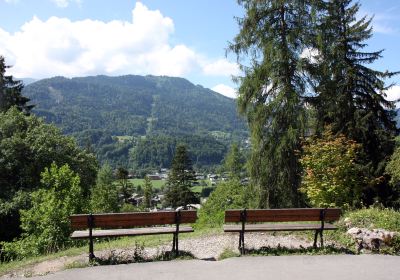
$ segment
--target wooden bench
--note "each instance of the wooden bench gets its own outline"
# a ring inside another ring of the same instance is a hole
[[[337,227],[328,222],[338,221],[340,217],[341,210],[337,208],[295,208],[291,209],[261,209],[227,210],[225,212],[225,223],[237,223],[235,224],[224,224],[224,232],[239,232],[239,249],[241,254],[245,254],[244,237],[244,232],[281,231],[305,231],[310,230],[315,231],[314,242],[314,247],[316,247],[318,235],[320,235],[320,245],[323,246],[323,230],[335,230]],[[314,222],[312,223],[298,223],[300,222]]]
[[[181,224],[193,223],[197,220],[197,215],[196,211],[162,211],[158,212],[145,212],[123,213],[86,214],[70,215],[71,227],[74,231],[70,237],[74,239],[89,239],[89,259],[91,260],[95,257],[93,249],[93,242],[94,238],[118,237],[123,236],[154,235],[161,234],[173,234],[173,246],[172,250],[177,256],[178,252],[178,233],[184,233],[193,232],[193,227],[186,225],[181,227]]]

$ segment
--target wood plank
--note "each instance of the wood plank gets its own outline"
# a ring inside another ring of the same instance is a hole
[[[310,224],[303,224],[305,223],[300,224],[296,223],[297,224],[246,224],[245,229],[246,232],[252,232],[275,231],[294,231],[315,230],[320,229],[321,225],[320,223]],[[238,224],[224,225],[224,232],[240,232],[242,229],[241,225]],[[325,223],[324,230],[334,230],[338,228],[330,223]]]
[[[175,219],[176,211],[160,211],[158,212],[146,212],[124,213],[115,213],[93,214],[94,220],[94,227],[103,228],[117,228],[141,226],[162,225],[173,224],[177,221]],[[88,214],[81,214],[79,215],[74,215],[70,216],[71,224],[72,229],[84,229],[88,228]],[[197,212],[192,210],[186,210],[184,211],[180,211],[181,219],[181,223],[192,223],[196,221],[197,217]]]
[[[145,228],[123,229],[101,230],[92,230],[92,236],[96,238],[112,237],[129,236],[148,235],[167,234],[171,234],[176,232],[176,226],[170,227],[153,227]],[[89,237],[89,230],[83,231],[74,231],[71,236],[71,238],[76,239],[84,239]],[[179,228],[179,233],[186,233],[194,231],[192,227],[188,226],[183,226]]]
[[[320,221],[320,214],[321,210],[325,210],[325,221],[337,221],[340,217],[341,210],[337,208],[329,208],[325,209],[321,208],[293,208],[291,209],[252,209],[246,210],[246,222],[280,222],[303,221]],[[234,222],[240,222],[240,214],[242,210],[225,210],[225,223]]]

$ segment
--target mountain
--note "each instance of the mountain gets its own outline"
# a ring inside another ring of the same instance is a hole
[[[23,95],[29,97],[35,106],[34,113],[59,126],[65,133],[74,135],[82,146],[94,149],[100,160],[114,163],[114,165],[163,166],[169,163],[171,156],[171,151],[178,143],[182,142],[192,147],[198,153],[193,155],[194,162],[202,165],[217,164],[221,161],[228,145],[233,141],[241,141],[248,137],[248,131],[244,120],[238,117],[235,100],[228,98],[202,86],[193,84],[182,78],[177,78],[161,76],[142,76],[128,75],[119,77],[99,76],[72,78],[57,77],[41,80],[28,85],[24,89]],[[156,154],[147,146],[145,151],[150,152],[148,160],[143,162],[129,162],[132,158],[129,153],[145,159],[136,148],[145,146],[142,142],[146,139],[148,145],[160,145],[159,137],[166,137],[171,146],[162,148],[163,151],[168,151],[168,156]],[[208,145],[198,144],[199,139]],[[153,160],[159,156],[164,160]],[[211,155],[218,150],[216,157]]]

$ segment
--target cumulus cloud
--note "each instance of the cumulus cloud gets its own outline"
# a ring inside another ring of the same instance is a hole
[[[229,86],[222,84],[218,84],[212,88],[212,90],[221,94],[228,97],[233,98],[237,98],[237,93],[235,89]]]
[[[399,109],[400,105],[400,86],[396,85],[394,86],[392,86],[389,90],[388,89],[386,93],[387,97],[387,100],[392,101],[397,101],[397,106]]]
[[[36,17],[23,25],[18,32],[12,34],[0,28],[0,53],[6,57],[7,63],[13,66],[8,72],[17,77],[24,77],[41,78],[61,75],[69,77],[102,74],[112,75],[133,74],[146,74],[180,76],[196,71],[213,75],[229,75],[236,72],[235,65],[225,60],[210,61],[183,44],[176,45],[170,44],[170,38],[174,31],[174,24],[172,19],[163,15],[157,10],[151,10],[141,3],[137,2],[132,12],[132,21],[115,20],[107,22],[89,19],[77,21],[72,21],[66,18],[52,17],[44,21]],[[63,6],[62,2],[67,4],[71,1],[59,1]]]
[[[225,59],[220,59],[216,61],[211,63],[206,64],[203,69],[204,74],[208,75],[223,76],[238,75],[239,73],[239,68],[238,64],[230,62]]]

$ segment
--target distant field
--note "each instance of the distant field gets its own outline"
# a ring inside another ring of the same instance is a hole
[[[166,180],[151,180],[153,188],[158,189],[160,189],[166,182]],[[135,186],[141,185],[142,187],[144,184],[144,179],[129,179],[130,182]]]

